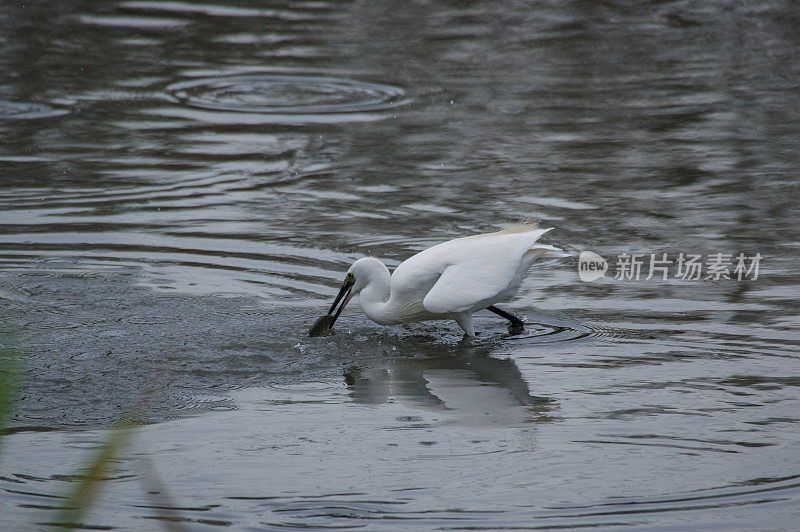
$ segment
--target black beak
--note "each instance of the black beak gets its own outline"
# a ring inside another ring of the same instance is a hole
[[[328,315],[333,315],[333,318],[328,326],[332,328],[342,311],[349,302],[352,297],[351,293],[354,281],[345,281],[328,312]],[[341,300],[342,302],[341,306],[336,310],[337,305]],[[336,311],[334,315],[334,310]]]

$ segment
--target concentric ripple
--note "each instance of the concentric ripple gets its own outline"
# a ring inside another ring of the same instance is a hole
[[[179,102],[187,106],[218,111],[275,114],[318,114],[370,112],[387,110],[408,103],[404,90],[395,86],[338,78],[315,76],[300,76],[265,74],[251,74],[197,79],[175,83],[167,87],[167,92]]]
[[[529,340],[534,339],[536,343],[541,343],[564,342],[583,339],[594,335],[595,331],[588,327],[577,323],[571,324],[561,324],[545,323],[527,322],[524,332],[509,337],[508,340]]]

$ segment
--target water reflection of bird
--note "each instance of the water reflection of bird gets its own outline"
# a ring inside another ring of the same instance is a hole
[[[443,346],[443,351],[434,350],[434,356],[423,358],[408,356],[393,356],[387,360],[349,368],[344,375],[352,401],[363,404],[380,404],[394,399],[414,407],[435,411],[447,411],[464,422],[516,424],[534,419],[552,409],[552,400],[534,396],[516,363],[511,358],[496,358],[489,355],[490,347],[479,347],[461,344],[453,352],[452,346]]]
[[[521,331],[524,325],[519,318],[494,306],[496,302],[508,301],[516,295],[533,262],[540,257],[561,257],[567,255],[554,246],[538,243],[538,238],[551,229],[539,229],[535,223],[524,222],[501,231],[456,239],[434,246],[411,257],[399,265],[392,275],[382,262],[370,257],[357,260],[348,271],[341,289],[323,322],[329,329],[353,296],[359,293],[362,309],[371,320],[384,325],[442,319],[454,319],[468,336],[474,336],[472,313],[486,309],[508,320],[512,330]]]

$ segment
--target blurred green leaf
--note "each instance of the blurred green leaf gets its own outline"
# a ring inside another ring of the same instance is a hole
[[[93,452],[84,465],[78,470],[77,480],[73,485],[56,520],[50,524],[54,526],[65,527],[78,527],[98,495],[104,482],[108,480],[113,473],[114,467],[122,451],[132,436],[134,429],[131,423],[126,421],[119,423],[109,431],[103,441]]]
[[[12,419],[14,408],[19,396],[24,372],[22,354],[17,344],[15,336],[6,330],[0,330],[0,443],[2,443],[2,438],[6,433],[8,425]]]

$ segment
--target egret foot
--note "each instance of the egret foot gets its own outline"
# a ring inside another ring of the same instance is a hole
[[[517,335],[521,334],[525,332],[524,325],[519,325],[509,324],[508,329],[510,335]]]
[[[524,322],[518,317],[512,314],[502,310],[494,306],[490,306],[486,309],[510,321],[508,329],[510,333],[515,335],[524,332]]]

